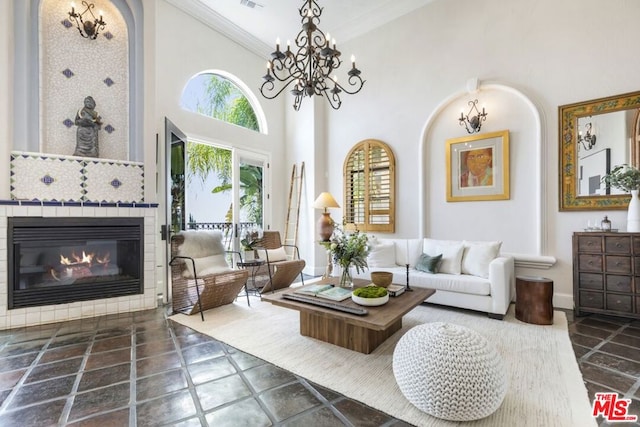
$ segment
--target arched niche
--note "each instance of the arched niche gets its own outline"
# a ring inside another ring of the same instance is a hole
[[[102,35],[96,41],[82,38],[75,27],[68,27],[64,21],[69,18],[70,3],[51,0],[14,0],[15,81],[14,92],[14,143],[13,150],[35,152],[54,151],[50,154],[72,154],[61,149],[62,142],[50,142],[62,139],[66,129],[71,146],[75,145],[75,130],[68,122],[80,107],[85,96],[92,95],[98,104],[96,108],[108,125],[105,114],[110,108],[114,113],[112,126],[101,131],[101,139],[107,147],[111,142],[121,149],[111,151],[113,155],[99,156],[103,158],[114,157],[118,160],[143,161],[143,82],[142,55],[143,13],[141,0],[104,0],[100,7],[104,9],[107,26],[104,31],[113,31],[111,40],[121,44],[115,50],[112,43]],[[58,44],[61,51],[76,46],[76,52],[69,60],[69,65],[61,68],[59,59],[43,63],[42,47],[48,44]],[[118,64],[126,66],[125,72],[118,72],[114,66],[112,74],[107,68],[116,50],[122,57]],[[77,78],[79,83],[76,88],[71,84],[64,84],[64,80]],[[112,97],[125,105],[125,112],[118,111],[118,102],[112,102]],[[52,73],[61,79],[62,84],[51,83]],[[118,92],[117,96],[109,95]]]
[[[545,202],[546,186],[545,179],[547,166],[543,161],[546,152],[542,138],[542,118],[537,107],[531,99],[515,88],[499,83],[480,83],[472,78],[466,89],[452,94],[441,102],[428,118],[423,128],[420,143],[420,187],[418,192],[420,199],[420,235],[441,238],[475,240],[503,240],[502,250],[506,252],[541,256],[545,248]],[[485,107],[488,114],[479,134],[507,130],[510,138],[510,169],[511,191],[509,200],[454,202],[446,202],[446,171],[445,152],[447,139],[468,135],[467,130],[457,122],[461,111],[468,112],[468,102],[476,99]]]

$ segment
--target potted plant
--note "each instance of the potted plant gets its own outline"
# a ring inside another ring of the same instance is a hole
[[[640,170],[627,164],[623,164],[614,167],[609,174],[605,175],[602,180],[607,186],[615,188],[631,194],[631,199],[629,203],[627,218],[627,232],[640,232],[640,200],[637,195],[640,189]]]
[[[259,227],[255,227],[245,231],[240,241],[242,247],[245,255],[244,258],[246,260],[251,260],[255,259],[255,248],[261,244],[263,236],[263,230]]]

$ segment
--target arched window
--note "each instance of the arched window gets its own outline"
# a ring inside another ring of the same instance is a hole
[[[180,104],[183,109],[197,113],[266,134],[263,115],[253,106],[258,104],[250,91],[239,81],[226,73],[208,71],[196,75],[190,79],[183,91]]]
[[[353,147],[346,157],[344,164],[344,217],[346,229],[351,230],[387,232],[393,233],[395,221],[395,158],[389,146],[379,140],[369,139],[360,142]]]

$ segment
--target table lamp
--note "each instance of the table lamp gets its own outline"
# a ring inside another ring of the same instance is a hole
[[[340,207],[332,195],[327,192],[322,192],[315,201],[313,205],[314,209],[324,209],[324,211],[319,219],[317,224],[321,241],[329,241],[334,230],[334,223],[330,216],[330,213],[326,210],[329,208],[338,208]]]

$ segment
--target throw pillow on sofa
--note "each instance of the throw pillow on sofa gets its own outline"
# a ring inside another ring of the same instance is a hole
[[[431,256],[427,254],[422,254],[419,259],[415,266],[416,270],[417,270],[433,274],[438,273],[438,266],[442,258],[442,254],[437,255],[435,256]]]
[[[367,264],[369,268],[395,267],[395,247],[394,242],[385,242],[377,241],[371,245],[369,254],[367,258]]]
[[[425,238],[423,242],[423,252],[427,254],[442,254],[442,259],[438,269],[438,273],[453,274],[459,275],[462,273],[461,264],[464,248],[463,243],[460,241],[440,240]]]
[[[462,273],[485,278],[489,278],[489,264],[498,256],[502,242],[498,241],[488,242],[476,242],[464,241],[464,252],[462,260]]]

